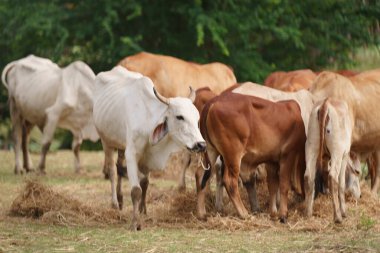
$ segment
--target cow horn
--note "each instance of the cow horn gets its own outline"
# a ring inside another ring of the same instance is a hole
[[[196,93],[194,89],[190,86],[189,85],[190,91],[190,93],[188,97],[192,102],[194,102],[196,97]]]
[[[153,90],[156,97],[163,103],[167,105],[169,105],[169,99],[165,97],[158,93],[154,87],[153,86]]]

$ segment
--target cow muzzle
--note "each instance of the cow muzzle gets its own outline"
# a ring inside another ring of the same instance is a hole
[[[195,143],[195,144],[192,148],[188,148],[189,151],[194,152],[205,152],[206,150],[206,142],[202,141],[203,142],[199,142]]]

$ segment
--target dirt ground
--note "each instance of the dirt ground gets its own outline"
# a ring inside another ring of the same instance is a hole
[[[82,234],[84,230],[95,230],[102,234],[121,229],[131,237],[141,236],[138,241],[129,243],[128,249],[139,249],[139,253],[145,251],[160,252],[197,251],[197,246],[185,240],[189,237],[203,241],[198,236],[207,235],[210,240],[204,242],[211,252],[220,250],[234,252],[272,251],[277,252],[294,251],[325,252],[331,251],[358,252],[380,252],[380,200],[371,196],[368,182],[362,181],[362,197],[358,202],[348,196],[347,201],[348,216],[340,226],[333,223],[332,203],[330,196],[321,196],[315,201],[313,218],[307,219],[303,216],[303,202],[301,197],[291,194],[289,206],[289,215],[287,224],[282,224],[277,220],[271,220],[268,213],[268,192],[266,182],[259,183],[258,191],[261,213],[253,214],[246,220],[239,219],[225,192],[224,201],[225,206],[223,213],[217,213],[214,208],[214,195],[213,188],[207,202],[207,207],[210,217],[205,221],[198,220],[196,216],[196,196],[194,188],[194,178],[192,168],[186,173],[187,192],[179,192],[177,188],[179,176],[180,156],[174,156],[166,171],[152,174],[147,196],[147,215],[143,217],[143,232],[132,233],[126,232],[130,224],[131,204],[128,181],[124,180],[123,188],[125,207],[121,212],[110,208],[110,182],[103,179],[102,170],[103,153],[99,152],[82,152],[83,173],[74,174],[72,153],[68,151],[50,153],[47,158],[47,176],[38,176],[34,173],[19,175],[13,175],[14,156],[11,152],[0,151],[0,231],[0,251],[32,251],[49,252],[48,248],[33,248],[35,244],[27,244],[31,232],[38,235],[40,231],[47,233],[46,229],[56,229],[60,235],[58,241],[70,242],[70,238],[62,231],[68,228],[76,233]],[[167,235],[163,241],[173,242],[184,240],[182,244],[176,244],[172,248],[160,245],[158,241],[144,242],[160,233]],[[73,242],[73,246],[61,251],[93,251],[92,247],[81,248]],[[245,190],[241,188],[241,194],[247,208],[249,207]],[[51,246],[49,242],[37,238],[36,244]],[[35,165],[38,161],[38,153],[31,156]],[[228,238],[236,238],[233,243],[229,247]],[[182,239],[178,239],[179,234],[183,234]],[[273,241],[273,245],[268,244],[268,240]],[[104,251],[114,251],[104,247]]]

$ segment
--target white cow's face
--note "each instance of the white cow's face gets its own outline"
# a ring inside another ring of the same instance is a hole
[[[360,183],[360,179],[361,167],[360,161],[357,156],[353,153],[351,151],[350,156],[348,160],[348,165],[346,169],[346,175],[345,173],[346,179],[346,192],[348,192],[352,194],[354,198],[359,199],[361,195]]]
[[[200,152],[205,151],[206,143],[201,134],[198,127],[199,113],[196,108],[193,104],[191,100],[187,98],[176,97],[170,99],[170,103],[168,107],[167,120],[169,134],[174,141],[181,146],[185,146],[188,150],[196,152]]]

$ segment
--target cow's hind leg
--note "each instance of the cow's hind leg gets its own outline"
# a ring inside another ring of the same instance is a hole
[[[280,164],[279,177],[280,200],[280,205],[279,212],[280,222],[285,223],[286,223],[288,214],[288,193],[290,189],[291,183],[291,179],[290,179],[292,171],[292,166],[294,166],[296,160],[295,158],[295,154],[291,153],[293,154],[288,154],[287,158],[285,160],[281,160]]]
[[[123,207],[123,203],[122,184],[122,178],[125,177],[126,177],[127,169],[125,163],[125,150],[119,149],[118,150],[118,155],[117,164],[116,162],[118,180],[117,185],[117,197],[120,211]]]
[[[32,160],[31,159],[28,147],[30,137],[30,133],[34,126],[35,125],[33,125],[26,121],[23,126],[22,133],[22,141],[23,161],[23,166],[26,172],[29,172],[33,170]]]
[[[118,183],[120,189],[121,187],[121,182],[117,182],[116,181],[117,173],[116,168],[113,157],[113,149],[108,146],[103,140],[102,144],[105,156],[104,165],[110,173],[111,189],[112,198],[112,202],[111,203],[113,208],[117,209],[120,208],[120,207],[117,196],[117,183]]]
[[[345,187],[346,181],[345,183],[346,168],[347,164],[348,154],[345,154],[343,157],[340,169],[339,176],[339,197],[340,209],[342,217],[344,218],[346,217],[346,213],[345,194]]]
[[[279,180],[277,172],[278,170],[278,165],[274,164],[266,164],[267,174],[267,180],[269,195],[269,208],[270,216],[273,220],[276,216],[277,212],[277,207],[276,202],[279,185]]]
[[[315,187],[316,167],[317,157],[316,152],[313,152],[313,147],[311,143],[309,146],[307,142],[306,144],[306,170],[304,176],[305,199],[305,212],[307,217],[311,217],[312,216],[315,191]]]
[[[210,180],[208,180],[206,185],[202,188],[202,183],[203,177],[206,171],[201,167],[198,167],[196,171],[195,175],[197,194],[197,215],[199,219],[206,219],[206,212],[205,201],[207,189]],[[218,155],[215,150],[211,147],[208,147],[207,151],[208,152],[204,154],[204,158],[207,156],[211,167],[207,168],[210,169],[211,176],[215,169],[215,165],[216,159]],[[203,159],[202,163],[207,163],[206,159]]]
[[[330,191],[332,195],[332,199],[334,211],[334,219],[335,223],[341,223],[342,221],[342,214],[340,209],[339,192],[339,176],[340,172],[338,169],[340,170],[341,166],[341,160],[339,163],[339,159],[336,159],[332,158],[329,164],[329,183]]]
[[[375,166],[372,171],[371,178],[371,193],[375,196],[377,196],[380,186],[380,151],[376,151],[374,154],[374,166]]]
[[[22,170],[21,163],[21,155],[22,135],[22,118],[20,113],[18,109],[16,107],[15,102],[11,97],[10,102],[10,112],[12,124],[12,135],[14,143],[15,161],[15,167],[14,172],[15,174],[19,174],[23,172]]]
[[[226,190],[238,213],[240,217],[244,219],[249,216],[248,212],[243,203],[241,199],[238,187],[239,178],[240,172],[240,168],[242,155],[239,155],[239,152],[231,152],[223,154],[224,164],[225,166],[223,178],[223,182]],[[238,146],[237,144],[236,151],[239,150]]]

